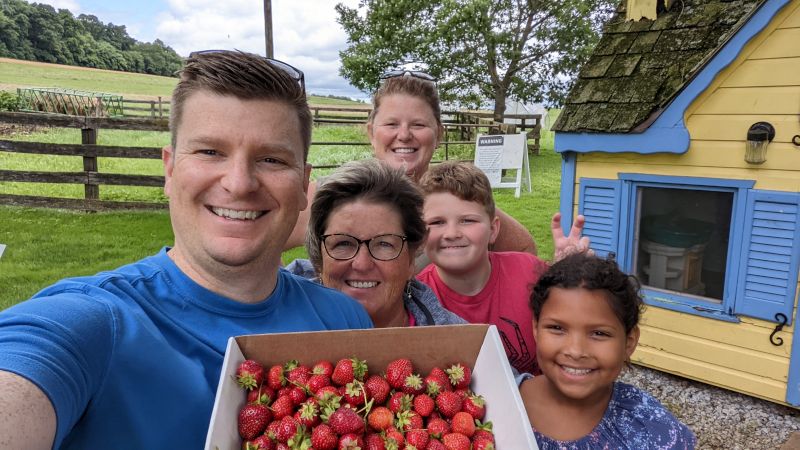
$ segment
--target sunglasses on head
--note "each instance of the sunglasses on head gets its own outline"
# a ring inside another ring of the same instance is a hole
[[[408,76],[436,83],[437,79],[431,75],[421,71],[411,70],[392,70],[384,73],[380,76],[380,80],[384,80],[397,77]]]
[[[291,77],[295,81],[299,83],[304,92],[305,90],[304,76],[303,72],[289,64],[279,60],[265,57],[255,54],[273,67],[282,71]],[[198,56],[219,53],[234,53],[230,50],[203,50],[190,53],[190,58],[195,58]]]

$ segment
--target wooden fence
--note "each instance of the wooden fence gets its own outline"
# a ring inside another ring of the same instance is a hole
[[[168,131],[168,114],[162,113],[155,117],[102,118],[39,113],[0,112],[0,123],[81,129],[82,144],[57,144],[0,140],[0,151],[16,153],[69,156],[80,156],[83,161],[83,172],[17,171],[0,169],[0,181],[15,182],[80,184],[84,186],[84,198],[77,199],[5,194],[0,194],[0,204],[25,206],[46,207],[95,211],[115,209],[163,209],[167,203],[107,201],[100,200],[100,185],[111,185],[159,187],[164,185],[164,176],[102,173],[98,171],[97,157],[161,159],[161,148],[148,147],[97,146],[97,132],[102,129]],[[452,118],[445,123],[446,129],[454,131],[460,140],[446,140],[442,143],[447,160],[449,145],[475,145],[475,137],[480,130],[498,129],[504,133],[515,133],[519,128],[514,125],[498,124],[470,113],[452,113]],[[528,120],[529,137],[534,140],[535,149],[538,153],[540,116],[525,116],[524,120]],[[324,124],[323,120],[352,120],[356,122],[334,122],[353,125],[365,123],[366,117],[359,119],[326,119],[315,112],[315,124]],[[312,142],[312,145],[360,145],[369,146],[369,142]],[[336,108],[317,107],[319,112],[324,110],[337,112]],[[315,168],[333,168],[337,165],[319,165]],[[468,123],[458,123],[457,120],[463,120]]]

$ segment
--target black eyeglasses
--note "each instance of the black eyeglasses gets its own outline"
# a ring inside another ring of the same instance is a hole
[[[401,254],[404,244],[407,239],[405,236],[390,234],[379,235],[370,239],[362,240],[346,234],[329,234],[321,236],[323,241],[323,246],[330,257],[336,260],[348,260],[354,258],[360,249],[362,244],[366,244],[369,253],[375,260],[387,261],[395,259]]]
[[[383,80],[397,77],[408,76],[432,82],[436,82],[438,80],[430,74],[421,71],[411,70],[392,70],[383,73],[380,77],[380,80]]]
[[[293,80],[298,82],[305,93],[304,73],[298,69],[289,64],[279,60],[265,57],[258,55],[254,55],[261,58],[273,67],[278,69],[290,76]],[[215,50],[207,50],[197,51],[190,53],[190,58],[194,58],[201,55],[220,53],[235,53],[234,51],[228,50]]]

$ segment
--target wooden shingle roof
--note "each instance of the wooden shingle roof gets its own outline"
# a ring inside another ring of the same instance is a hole
[[[668,10],[660,11],[655,20],[626,21],[624,6],[620,7],[604,28],[604,32],[592,55],[581,71],[552,130],[562,132],[600,132],[623,133],[643,131],[729,38],[734,34],[764,0],[674,0]]]

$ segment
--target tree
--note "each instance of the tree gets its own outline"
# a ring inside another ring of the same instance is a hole
[[[408,0],[361,0],[357,8],[350,8],[342,4],[337,4],[338,21],[348,35],[348,47],[340,53],[342,64],[341,74],[360,90],[372,91],[378,87],[381,72],[412,61],[427,66],[428,72],[439,79],[438,86],[442,100],[476,107],[489,99],[493,100],[495,120],[499,120],[504,112],[507,97],[526,102],[533,101],[557,104],[562,101],[577,70],[587,57],[599,37],[602,24],[613,12],[612,0],[448,0],[430,1]]]

